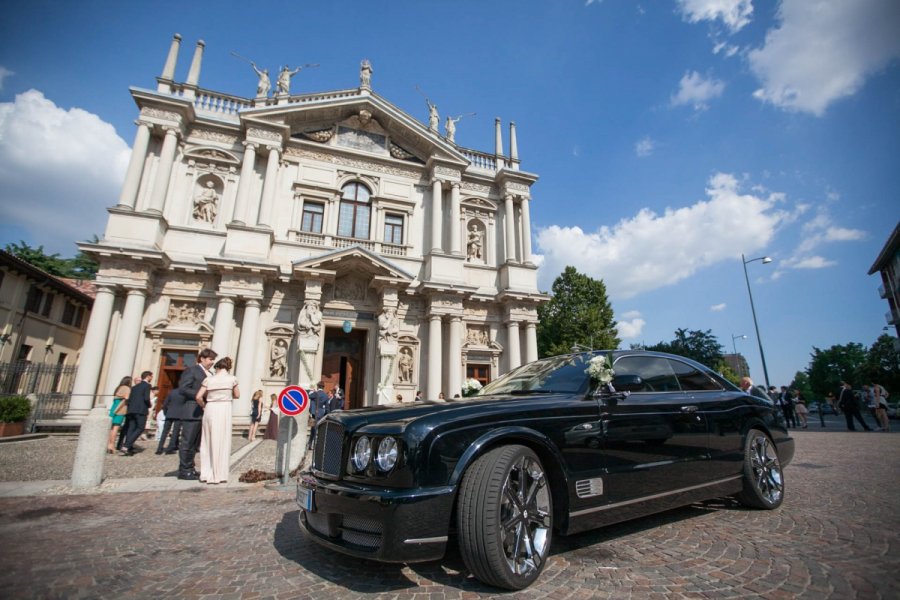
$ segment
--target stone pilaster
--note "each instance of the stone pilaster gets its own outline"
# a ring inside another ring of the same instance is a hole
[[[248,215],[250,206],[250,190],[252,187],[252,175],[255,169],[256,150],[257,144],[250,142],[244,142],[245,151],[242,163],[232,222],[242,225],[248,223]]]
[[[229,296],[220,297],[216,313],[214,331],[211,346],[220,356],[225,356],[230,352],[232,335],[234,328],[234,315],[235,301],[233,297]]]
[[[443,216],[442,181],[436,178],[432,183],[432,203],[431,226],[431,252],[442,252],[442,220]]]
[[[261,204],[259,214],[258,225],[271,228],[273,224],[273,219],[272,217],[277,180],[278,170],[280,159],[280,147],[272,146],[268,146],[268,156],[264,183],[263,187]]]
[[[516,262],[516,244],[514,207],[512,194],[506,194],[504,204],[505,238],[506,250],[506,262]]]
[[[115,297],[112,287],[100,285],[97,289],[83,344],[66,419],[80,420],[88,415],[93,405],[109,332]]]
[[[241,396],[233,401],[233,423],[238,424],[249,424],[250,399],[257,384],[254,374],[254,368],[257,362],[257,335],[260,311],[260,301],[256,299],[247,299],[245,306],[235,370]]]
[[[462,394],[462,364],[461,355],[463,336],[464,335],[461,317],[457,315],[450,316],[448,336],[449,335],[448,345],[447,368],[448,389],[446,395],[448,399],[453,397],[457,394]]]
[[[157,214],[162,214],[168,191],[168,187],[174,162],[178,139],[178,130],[174,127],[165,127],[165,133],[162,148],[160,154],[158,167],[155,181],[153,187],[148,211]]]
[[[460,210],[460,183],[454,181],[451,185],[450,204],[450,221],[451,225],[450,240],[450,252],[455,255],[461,255]]]
[[[149,142],[151,135],[151,126],[147,123],[136,121],[137,130],[129,163],[120,195],[118,207],[134,209],[146,159]]]
[[[146,290],[140,289],[128,289],[127,295],[117,338],[112,349],[109,367],[105,389],[111,391],[115,389],[121,379],[125,376],[134,376],[139,375],[141,371],[155,369],[156,365],[142,365],[136,366],[135,362],[146,300]]]
[[[441,375],[442,371],[442,319],[440,315],[432,314],[429,317],[428,362],[427,370],[428,374],[426,392],[426,399],[431,400],[436,400],[441,389],[442,381]]]

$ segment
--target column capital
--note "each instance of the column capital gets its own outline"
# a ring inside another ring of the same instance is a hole
[[[265,144],[265,147],[268,152],[275,152],[276,154],[281,152],[283,147],[281,144]]]
[[[255,151],[259,148],[259,144],[255,142],[248,141],[244,140],[246,141],[242,141],[242,145],[246,148]]]
[[[167,137],[170,134],[174,135],[176,138],[180,137],[181,131],[179,127],[170,125],[162,125],[161,127]]]

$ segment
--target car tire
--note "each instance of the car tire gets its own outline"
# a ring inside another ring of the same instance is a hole
[[[484,583],[506,589],[517,590],[525,588],[538,578],[547,561],[551,542],[553,522],[552,496],[544,469],[537,455],[529,448],[519,445],[510,445],[494,449],[476,460],[465,473],[461,483],[457,508],[457,524],[460,549],[465,564],[475,577]]]
[[[782,468],[775,445],[765,433],[757,429],[751,429],[746,436],[743,464],[743,490],[735,497],[743,504],[748,507],[771,510],[780,506],[784,497],[784,481]]]

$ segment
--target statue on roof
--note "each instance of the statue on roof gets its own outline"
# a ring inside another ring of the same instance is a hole
[[[364,89],[370,89],[371,85],[371,77],[373,70],[371,65],[368,59],[362,59],[360,66],[360,87]]]
[[[282,67],[279,73],[276,88],[276,94],[281,95],[290,95],[290,88],[291,78],[305,68],[318,67],[318,64],[306,64],[291,70],[286,64]]]
[[[267,97],[271,88],[271,84],[268,72],[268,69],[264,69],[260,70],[255,63],[251,61],[251,66],[259,77],[257,89],[257,97]]]

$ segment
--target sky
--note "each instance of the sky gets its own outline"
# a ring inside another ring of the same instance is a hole
[[[427,122],[426,94],[444,116],[477,113],[457,123],[457,144],[493,153],[495,116],[502,118],[507,151],[509,121],[516,123],[521,169],[541,176],[531,191],[532,246],[539,262],[539,288],[545,292],[568,264],[606,284],[624,347],[673,340],[675,329],[711,330],[726,351],[743,353],[758,384],[763,375],[742,257],[746,265],[771,384],[787,384],[809,364],[812,349],[855,342],[870,346],[883,332],[888,304],[878,296],[879,277],[866,275],[900,218],[900,3],[895,0],[585,0],[326,2],[150,2],[33,0],[6,4],[0,24],[0,245],[23,242],[69,258],[77,253],[76,242],[103,236],[108,208],[116,204],[136,130],[137,109],[128,87],[155,89],[174,33],[183,37],[175,80],[184,82],[197,39],[206,42],[199,87],[249,98],[255,94],[256,74],[235,53],[270,69],[316,63],[292,78],[293,94],[355,88],[362,58],[373,63],[372,90],[422,122]]]

